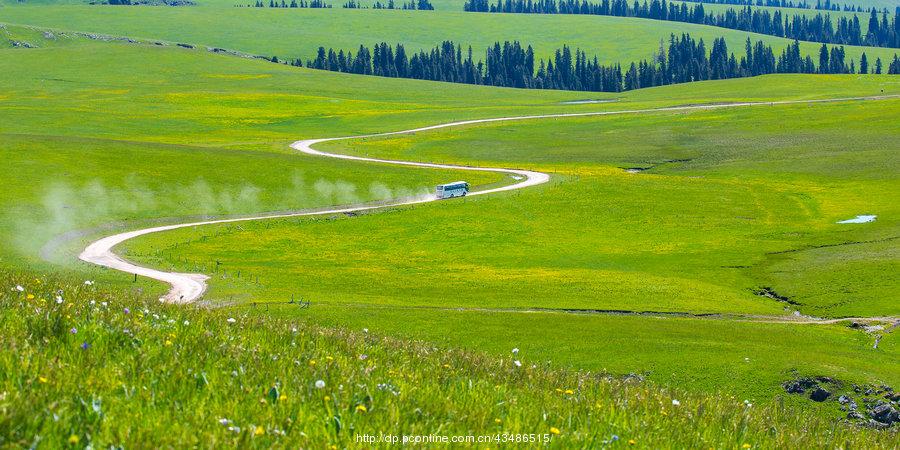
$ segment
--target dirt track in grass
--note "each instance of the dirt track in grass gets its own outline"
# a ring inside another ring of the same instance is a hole
[[[426,168],[489,172],[506,174],[515,182],[498,187],[471,192],[467,195],[481,195],[527,188],[549,182],[549,174],[529,170],[488,167],[480,167],[372,158],[323,152],[312,148],[316,144],[332,141],[416,133],[451,127],[500,122],[561,118],[619,115],[748,107],[760,107],[790,104],[807,104],[880,100],[900,98],[900,94],[882,96],[762,102],[746,102],[688,105],[649,109],[537,115],[476,119],[435,125],[406,130],[364,135],[302,140],[291,144],[292,148],[308,155],[369,163],[397,165]],[[162,298],[166,301],[176,303],[194,302],[202,297],[207,287],[206,281],[209,277],[203,274],[167,272],[134,264],[115,254],[114,248],[125,241],[148,234],[184,228],[208,225],[283,218],[359,212],[437,201],[434,195],[400,198],[374,203],[358,204],[233,218],[197,221],[141,229],[108,236],[91,243],[79,256],[81,260],[108,268],[157,280],[170,285],[170,291]],[[686,313],[690,317],[704,317],[806,324],[827,324],[845,321],[874,322],[899,322],[900,318],[890,317],[823,319],[805,316],[773,316],[697,315]],[[632,314],[670,316],[679,314],[663,312],[586,310],[513,310],[521,312],[550,312],[580,314]]]

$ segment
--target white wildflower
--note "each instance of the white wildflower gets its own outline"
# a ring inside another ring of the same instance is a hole
[[[183,323],[184,326],[186,326],[190,325],[190,322],[188,320],[184,320]]]
[[[325,386],[325,382],[322,380],[317,380],[315,383],[315,387],[319,389],[323,389]]]
[[[517,355],[519,353],[519,349],[517,348],[513,348],[512,350],[512,354]]]
[[[522,365],[520,361],[518,360],[516,360],[513,362],[516,367],[521,367]]]
[[[62,304],[63,302],[63,298],[61,296],[57,295],[56,298],[56,303],[58,304]]]
[[[672,405],[675,406],[679,406],[681,404],[679,400],[675,399],[672,400]]]
[[[228,318],[227,321],[229,323],[234,323],[237,321],[233,318]]]
[[[90,286],[94,284],[94,281],[88,280],[87,279],[84,283],[84,285]]]
[[[17,285],[15,288],[16,291],[20,292],[24,292],[24,287],[20,285]]]

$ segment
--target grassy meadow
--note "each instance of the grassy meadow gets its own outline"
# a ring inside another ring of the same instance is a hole
[[[864,448],[890,448],[895,434],[887,432],[860,433],[845,425],[835,426],[830,420],[797,416],[782,404],[750,405],[730,396],[699,396],[675,389],[667,390],[600,372],[561,371],[525,354],[489,357],[417,342],[403,341],[358,328],[332,328],[284,318],[159,304],[94,285],[15,274],[4,274],[0,291],[0,338],[7,349],[0,357],[0,445],[5,447],[94,448],[111,446],[140,447],[152,442],[154,446],[303,447],[349,448],[364,447],[356,437],[386,432],[398,435],[481,435],[502,437],[504,433],[534,433],[544,446],[558,448],[597,446],[761,448],[842,445]]]
[[[279,10],[235,8],[221,0],[200,1],[197,7],[112,7],[38,1],[0,6],[0,226],[0,359],[0,448],[121,447],[365,447],[354,436],[363,433],[491,435],[513,433],[547,434],[549,447],[738,448],[892,448],[898,434],[849,424],[835,399],[820,403],[785,393],[781,383],[801,377],[834,377],[838,393],[852,394],[853,384],[900,386],[900,350],[896,332],[850,328],[849,321],[827,324],[788,323],[797,314],[828,318],[898,316],[897,191],[900,83],[897,76],[785,75],[688,84],[617,93],[522,90],[348,75],[300,68],[173,45],[179,41],[282,57],[311,56],[315,47],[401,41],[413,48],[429,47],[446,38],[479,48],[500,39],[533,42],[542,56],[564,44],[581,47],[609,62],[648,58],[669,33],[689,32],[706,40],[725,35],[732,50],[742,50],[746,33],[693,25],[620,18],[354,10]],[[141,237],[116,249],[125,258],[158,268],[210,274],[210,290],[198,305],[176,306],[156,302],[166,286],[77,262],[75,255],[93,238],[156,224],[373,201],[430,192],[435,184],[463,178],[478,187],[511,181],[497,175],[405,168],[300,155],[288,147],[292,141],[398,130],[474,118],[601,111],[625,114],[506,122],[319,144],[321,150],[388,158],[538,170],[551,173],[551,183],[530,189],[346,216],[281,219],[184,229]],[[882,99],[635,114],[627,111],[704,104],[873,97]],[[878,215],[872,224],[836,224],[860,214]],[[865,49],[870,58],[893,55],[894,49]],[[128,37],[131,41],[86,36],[98,32]],[[791,302],[757,294],[767,288]],[[787,40],[759,37],[780,49]]]
[[[789,295],[802,313],[824,316],[897,314],[890,277],[896,261],[890,243],[897,231],[896,208],[891,194],[896,185],[892,140],[900,131],[892,119],[900,103],[895,100],[748,107],[707,111],[651,113],[484,124],[424,133],[320,144],[328,150],[393,158],[546,170],[557,175],[553,184],[523,192],[373,214],[345,220],[298,219],[177,231],[135,240],[128,250],[161,263],[174,256],[187,266],[207,264],[212,255],[247,272],[268,274],[270,295],[282,298],[298,285],[313,298],[339,293],[342,302],[419,306],[445,304],[450,297],[458,307],[586,309],[777,314],[789,305],[759,298],[752,291],[782,277],[810,275],[771,269],[786,259],[814,254],[817,247],[851,243],[830,251],[867,253],[867,246],[887,246],[866,259],[870,273],[866,283],[844,284],[827,291],[829,270],[821,270],[822,281],[811,284],[827,289],[814,295]],[[237,241],[272,250],[275,256],[251,264]],[[884,217],[869,225],[843,225],[835,222],[860,214],[876,214]],[[627,173],[626,168],[648,169],[639,174]],[[792,78],[770,77],[770,85]],[[382,235],[373,240],[374,222]],[[853,301],[837,302],[850,293]]]
[[[408,51],[432,48],[445,40],[472,47],[476,57],[496,41],[516,40],[533,45],[538,58],[546,58],[563,45],[582,48],[591,57],[596,55],[602,63],[620,63],[624,65],[651,57],[672,34],[690,33],[694,38],[702,38],[709,48],[714,38],[725,37],[729,50],[739,58],[743,54],[746,39],[762,40],[779,54],[791,41],[787,39],[701,25],[630,18],[594,16],[469,13],[459,11],[411,11],[331,8],[327,9],[215,8],[193,7],[116,7],[76,5],[32,6],[25,5],[7,7],[0,11],[0,22],[24,24],[64,30],[74,30],[219,47],[279,58],[313,58],[319,46],[356,51],[360,44],[371,45],[378,42],[403,43]],[[847,46],[847,58],[858,62],[864,50],[872,64],[877,57],[889,62],[898,49]],[[816,60],[821,43],[802,43],[801,50]]]
[[[358,202],[431,191],[433,185],[457,176],[443,171],[417,171],[300,157],[287,147],[293,140],[329,134],[352,134],[456,120],[471,115],[513,114],[570,99],[572,94],[536,92],[523,96],[511,90],[459,89],[418,82],[417,95],[398,100],[395,93],[402,83],[392,80],[357,97],[365,82],[345,76],[300,70],[275,64],[171,48],[105,43],[0,50],[8,64],[3,73],[0,133],[3,186],[11,195],[3,197],[0,254],[8,265],[20,257],[36,263],[42,246],[62,233],[120,222],[187,216],[243,214]],[[495,175],[474,175],[485,184],[497,181]],[[30,36],[30,30],[8,29],[17,36]],[[112,69],[102,64],[111,59],[123,64]],[[480,105],[475,99],[492,99],[489,106]],[[69,261],[72,254],[64,252],[58,260]],[[55,63],[61,58],[72,62],[63,66]]]
[[[292,219],[179,231],[143,237],[123,246],[127,257],[172,270],[213,272],[213,260],[222,263],[211,282],[210,299],[282,303],[297,295],[317,305],[309,311],[281,305],[274,310],[284,315],[369,328],[491,352],[510,346],[530,347],[539,357],[572,367],[649,373],[649,380],[699,391],[725,390],[768,402],[794,372],[896,384],[896,368],[881,358],[897,358],[893,336],[888,334],[874,351],[872,335],[846,329],[846,324],[805,326],[689,318],[574,316],[553,310],[618,310],[702,314],[788,315],[793,311],[825,317],[896,315],[896,207],[891,200],[897,181],[891,141],[898,131],[892,120],[900,101],[886,100],[808,105],[760,106],[738,109],[527,121],[469,126],[408,136],[376,138],[320,144],[328,150],[404,159],[519,167],[552,172],[553,184],[516,193],[399,209],[349,218]],[[879,220],[871,224],[839,225],[834,222],[864,213],[879,214]],[[632,92],[635,97],[674,97],[681,86]],[[824,77],[818,89],[855,84],[852,77]],[[798,304],[787,304],[754,294],[767,286]],[[796,77],[766,77],[768,86],[791,86]],[[831,363],[822,354],[836,355],[843,363]],[[622,169],[648,168],[637,175]],[[753,366],[742,366],[744,356],[755,362]]]

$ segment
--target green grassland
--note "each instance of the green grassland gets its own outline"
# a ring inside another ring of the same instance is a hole
[[[813,8],[796,8],[761,6],[752,5],[752,10],[766,10],[771,12],[780,11],[783,17],[792,17],[796,15],[810,17],[826,13],[830,15],[833,21],[838,18],[844,17],[850,19],[856,14],[860,19],[860,24],[864,33],[868,28],[868,13],[862,13],[839,11],[831,11],[817,10]],[[462,11],[466,0],[437,0],[432,2],[436,10],[443,11]],[[744,6],[713,3],[703,3],[704,10],[708,13],[724,14],[728,9],[739,9]],[[873,6],[880,8],[889,8],[889,12],[893,14],[893,8],[900,5],[894,0],[889,0],[884,4],[867,4],[865,0],[852,5],[860,5],[866,8]],[[675,1],[666,4],[675,4],[679,6],[683,3],[689,8],[697,4],[697,2],[679,2]],[[496,4],[496,0],[488,0],[491,5]],[[874,0],[870,3],[880,3],[880,0]],[[212,4],[204,3],[204,6]],[[852,3],[842,3],[841,5],[848,4]]]
[[[171,48],[90,42],[49,48],[0,50],[7,63],[0,95],[3,186],[2,257],[6,265],[15,265],[17,257],[35,263],[41,246],[60,233],[116,222],[182,216],[239,214],[349,203],[417,193],[455,176],[444,171],[413,171],[391,167],[339,163],[298,156],[287,147],[293,140],[325,134],[351,134],[418,125],[479,115],[499,115],[544,105],[559,109],[558,100],[572,98],[571,93],[531,93],[429,83],[401,84],[399,80],[379,80],[380,87],[354,77],[295,69],[270,63]],[[396,90],[412,86],[415,92],[399,101]],[[8,29],[17,37],[34,37],[30,30]],[[496,181],[495,175],[477,175],[485,183]]]
[[[739,57],[743,52],[745,39],[762,40],[778,53],[792,41],[786,39],[694,24],[615,17],[558,15],[498,14],[467,13],[459,11],[408,11],[328,9],[208,8],[112,7],[59,5],[55,6],[15,6],[0,10],[0,21],[68,30],[87,31],[220,47],[280,58],[312,58],[319,46],[356,50],[360,44],[372,45],[377,42],[402,43],[410,50],[429,49],[447,39],[466,46],[471,45],[477,56],[496,41],[516,40],[533,45],[539,58],[546,58],[563,45],[582,48],[590,55],[597,55],[601,62],[627,64],[651,57],[671,34],[689,33],[696,38],[703,38],[709,48],[714,38],[725,37],[730,50]],[[887,62],[897,53],[896,49],[862,47],[847,47],[847,58],[858,62],[864,50],[871,62],[878,57]],[[821,44],[803,43],[801,51],[816,58]]]
[[[890,282],[897,258],[889,241],[898,234],[897,209],[892,197],[897,184],[893,142],[900,131],[893,120],[900,102],[889,100],[814,105],[761,106],[730,111],[662,113],[483,125],[409,136],[330,143],[334,149],[404,159],[525,167],[559,174],[553,185],[507,196],[416,208],[401,214],[378,214],[342,221],[285,221],[278,225],[221,226],[216,239],[208,239],[213,230],[187,230],[147,239],[147,247],[133,247],[136,252],[170,251],[163,242],[195,240],[175,253],[199,265],[211,255],[252,273],[268,273],[270,294],[282,299],[292,288],[331,302],[399,304],[409,306],[443,305],[452,297],[452,306],[505,308],[630,309],[703,313],[779,313],[784,305],[759,299],[752,289],[779,284],[759,271],[798,278],[825,291],[815,295],[791,295],[803,313],[830,316],[897,314],[896,283]],[[866,255],[863,283],[832,285],[828,270],[787,274],[767,265],[785,252],[805,254],[808,248],[865,241],[888,247],[881,252],[868,252],[865,244],[829,250]],[[878,214],[882,220],[866,225],[841,225],[834,223],[859,214]],[[249,263],[243,251],[267,248],[274,256]],[[654,167],[639,175],[623,172],[626,167]],[[304,250],[288,251],[302,241]]]
[[[2,258],[12,265],[18,257],[35,264],[43,246],[61,233],[127,221],[143,221],[167,217],[234,214],[291,209],[376,199],[395,193],[420,192],[428,186],[453,178],[453,174],[336,162],[297,156],[287,146],[299,138],[355,134],[406,128],[475,117],[597,110],[599,105],[563,105],[561,101],[588,98],[619,99],[602,108],[617,109],[697,103],[712,95],[722,101],[735,99],[813,98],[826,96],[842,78],[822,77],[817,85],[802,88],[805,79],[787,77],[777,87],[733,91],[728,83],[700,89],[687,87],[663,94],[634,92],[626,95],[528,91],[351,76],[307,70],[177,47],[94,41],[73,33],[55,33],[47,37],[43,31],[24,27],[7,27],[0,31],[10,40],[27,41],[42,48],[0,50],[6,63],[0,97],[4,119],[0,125],[4,157],[4,189],[11,194],[3,205]],[[867,77],[846,89],[847,95],[873,95],[896,87]],[[80,238],[64,248],[43,250],[58,259],[71,257],[85,240]],[[491,176],[473,175],[472,182],[493,182]],[[396,92],[409,92],[401,100]]]
[[[7,350],[0,354],[0,446],[52,448],[174,446],[265,448],[340,448],[387,447],[360,443],[358,434],[431,435],[495,435],[505,433],[535,433],[550,441],[540,447],[562,448],[607,446],[753,448],[835,446],[862,448],[890,448],[897,434],[884,431],[865,432],[821,418],[799,415],[794,407],[776,404],[748,405],[733,396],[702,396],[596,372],[560,371],[526,353],[514,356],[507,349],[498,357],[397,340],[369,330],[326,327],[298,320],[189,307],[165,306],[100,286],[5,273],[0,284],[0,339]],[[483,449],[485,444],[464,445]]]
[[[376,328],[385,332],[495,352],[511,346],[528,347],[539,358],[578,368],[650,373],[650,380],[700,391],[723,390],[763,401],[771,399],[794,371],[849,380],[896,383],[895,345],[891,334],[873,351],[871,337],[839,326],[810,326],[693,319],[577,315],[510,311],[526,309],[582,309],[776,315],[794,311],[823,316],[896,315],[896,250],[892,240],[897,233],[895,137],[898,100],[808,105],[759,106],[739,109],[529,121],[471,126],[405,136],[325,143],[323,149],[404,159],[520,167],[553,172],[553,184],[507,195],[435,204],[335,220],[297,219],[179,231],[134,240],[123,247],[128,257],[178,271],[210,270],[212,260],[223,264],[212,280],[210,299],[284,302],[295,295],[314,302],[312,311],[280,306],[279,313],[320,322]],[[828,77],[777,76],[634,91],[599,108],[629,109],[636,104],[697,104],[703,91],[707,102],[742,100],[742,95],[833,96],[855,92],[896,92],[891,77],[832,76]],[[753,294],[759,287],[771,287],[802,305],[787,305]],[[879,214],[878,222],[860,225],[838,225],[834,222],[865,213]],[[847,259],[859,261],[851,274],[844,270]],[[651,168],[637,175],[624,172],[628,167]],[[820,251],[833,252],[826,267]],[[742,367],[744,356],[757,363]]]
[[[890,170],[866,171],[862,158],[884,158],[896,127],[890,123],[897,101],[844,104],[513,123],[338,144],[334,149],[400,157],[540,168],[556,174],[553,185],[506,196],[456,202],[341,220],[292,220],[178,232],[149,238],[126,248],[132,256],[161,265],[208,272],[214,258],[225,264],[212,286],[211,299],[284,300],[294,293],[312,300],[325,311],[347,311],[347,324],[362,321],[354,306],[470,306],[502,308],[598,308],[696,312],[782,314],[784,305],[749,293],[764,282],[780,289],[776,277],[790,272],[766,264],[766,253],[832,241],[844,230],[832,221],[868,211],[867,201],[878,197],[879,222],[858,227],[860,238],[893,232],[889,203]],[[397,129],[467,118],[569,111],[618,110],[741,100],[809,99],[898,93],[900,87],[891,77],[827,76],[782,76],[687,85],[614,94],[524,91],[332,74],[178,48],[93,42],[48,48],[4,50],[14,63],[5,73],[3,140],[7,159],[4,250],[6,266],[37,264],[40,246],[57,233],[111,223],[130,229],[158,217],[235,214],[343,203],[349,198],[316,191],[316,182],[349,183],[360,201],[406,189],[416,191],[459,175],[331,161],[297,155],[286,149],[291,140]],[[696,390],[731,388],[768,399],[791,367],[851,379],[892,381],[889,364],[864,374],[847,368],[871,363],[868,353],[858,355],[860,363],[837,370],[830,364],[792,366],[772,355],[788,354],[781,348],[753,356],[767,364],[768,377],[733,377],[724,358],[704,381],[688,382],[699,368],[639,351],[615,371],[654,371],[652,379]],[[599,367],[611,354],[592,350],[606,325],[584,327],[591,337],[568,340],[575,356],[561,360],[554,349],[540,345],[552,329],[537,322],[520,325],[535,330],[528,340],[542,357],[577,367]],[[776,128],[733,149],[722,146],[748,139],[759,123],[777,123],[785,115],[800,127],[823,121],[793,156],[799,169],[774,171],[766,161],[776,155],[786,132]],[[890,297],[875,298],[891,284],[858,286],[865,299],[843,309],[857,314],[891,306]],[[721,325],[698,320],[703,337],[693,360],[704,363],[707,350],[721,339]],[[110,232],[101,228],[54,251],[55,261],[68,261],[88,238]],[[70,263],[59,268],[122,283],[129,277]],[[870,338],[835,329],[835,341],[853,336],[848,352],[869,351]],[[690,163],[664,165],[637,176],[619,169],[691,157]],[[860,114],[855,134],[837,136],[836,120]],[[411,334],[422,333],[442,312],[423,311]],[[842,154],[836,146],[852,136],[866,153]],[[454,345],[484,348],[485,339],[468,335],[454,339]],[[470,231],[468,238],[444,238],[446,228],[456,223]],[[803,312],[841,315],[843,310],[808,304]],[[610,99],[615,102],[590,105],[562,105],[561,100]],[[54,207],[69,211],[57,225],[44,229]],[[571,136],[565,145],[542,146],[554,138],[557,129]],[[867,276],[884,272],[885,258],[868,263]],[[761,348],[771,325],[753,325]],[[893,350],[888,338],[874,358]],[[825,155],[842,166],[813,162]],[[683,133],[687,138],[673,146],[669,137]],[[467,175],[476,185],[496,181]],[[412,87],[400,104],[395,92]],[[649,318],[631,319],[659,330]],[[433,329],[448,335],[453,322]],[[597,152],[597,132],[608,138]],[[852,175],[866,182],[851,190]],[[636,147],[637,135],[654,138]],[[844,176],[836,167],[859,167]],[[40,183],[42,173],[60,174]],[[160,285],[139,284],[160,293]],[[731,119],[736,130],[724,134]],[[383,331],[404,333],[400,326]],[[376,182],[389,190],[371,189]]]
[[[848,383],[900,383],[896,334],[886,334],[874,350],[872,335],[840,325],[806,325],[727,319],[733,315],[783,316],[794,310],[825,316],[896,314],[896,140],[898,99],[504,123],[322,145],[326,149],[399,158],[533,168],[553,173],[552,184],[520,192],[342,217],[278,220],[184,230],[145,237],[122,247],[128,257],[160,267],[211,273],[210,310],[146,305],[124,293],[132,278],[74,262],[76,250],[93,237],[161,221],[324,206],[421,192],[460,174],[327,160],[296,154],[287,147],[292,140],[395,130],[462,119],[561,112],[610,111],[750,100],[816,99],[900,93],[900,82],[889,76],[775,76],[675,86],[616,94],[529,91],[343,75],[164,45],[99,41],[78,35],[7,26],[0,33],[42,48],[0,48],[0,152],[5,164],[0,175],[0,266],[109,281],[114,293],[21,275],[3,280],[0,338],[9,351],[0,356],[0,436],[12,446],[29,445],[37,434],[62,441],[74,434],[80,443],[152,442],[266,446],[348,445],[349,431],[385,429],[390,423],[407,432],[562,430],[555,445],[595,445],[614,434],[649,447],[809,446],[812,437],[864,447],[888,447],[895,435],[854,431],[794,411],[838,415],[834,402],[817,406],[796,395],[777,401],[782,381],[801,375],[832,376]],[[530,308],[628,310],[720,314],[714,318],[521,312]],[[579,369],[616,375],[639,371],[651,382],[633,387],[559,369]],[[163,20],[134,17],[116,25],[109,16],[95,22],[133,32],[139,24],[156,34]],[[803,304],[789,306],[750,292],[765,285]],[[91,21],[88,8],[73,8],[66,29],[79,29]],[[659,386],[671,386],[692,410],[690,417],[668,409],[673,395]],[[370,329],[375,335],[425,340],[419,345],[321,327]],[[866,212],[880,215],[875,223],[846,226],[833,223]],[[89,229],[43,254],[47,242],[65,231]],[[519,346],[530,375],[512,369],[508,351]],[[293,294],[313,301],[308,311],[282,304]],[[503,182],[495,176],[465,174],[474,185]],[[137,285],[152,299],[165,287],[141,281]],[[585,98],[611,100],[601,104],[563,104]],[[386,382],[402,389],[399,397],[377,387]],[[66,299],[59,306],[51,293],[61,288]],[[434,346],[469,349],[445,355]],[[148,312],[124,317],[123,306]],[[114,301],[109,311],[88,301]],[[641,174],[624,173],[626,167],[650,168]],[[326,380],[327,391],[311,387],[316,379]],[[24,284],[32,300],[11,287]],[[784,433],[765,433],[771,423]]]

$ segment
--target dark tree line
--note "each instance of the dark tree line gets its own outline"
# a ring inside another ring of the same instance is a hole
[[[434,8],[430,1],[431,0],[410,0],[398,6],[393,0],[388,0],[385,4],[380,1],[377,1],[373,4],[372,9],[384,9],[421,10],[433,10]],[[343,8],[352,9],[365,9],[369,7],[362,5],[362,3],[356,0],[350,0],[343,5]]]
[[[380,43],[371,48],[361,45],[356,52],[319,47],[315,58],[305,62],[308,68],[348,73],[507,87],[611,92],[695,81],[735,78],[777,73],[856,73],[855,62],[846,60],[844,47],[823,45],[817,62],[811,56],[801,57],[799,42],[795,41],[779,55],[761,41],[752,43],[748,37],[743,54],[740,58],[729,52],[724,38],[715,39],[709,52],[703,39],[696,40],[686,33],[679,37],[672,34],[667,46],[661,43],[659,51],[652,59],[634,63],[624,69],[618,64],[602,65],[596,56],[589,58],[584,51],[566,46],[557,50],[552,58],[536,60],[532,46],[513,42],[496,43],[485,51],[484,58],[475,60],[471,46],[465,50],[459,45],[447,40],[429,51],[407,52],[402,44],[392,45]],[[888,73],[900,73],[900,60],[895,56]],[[868,63],[864,54],[860,62],[860,73],[867,73]],[[874,73],[881,73],[881,60],[877,59]],[[299,59],[292,64],[303,65]]]
[[[254,5],[247,5],[260,8],[266,7],[273,8],[311,8],[315,9],[320,8],[331,8],[332,6],[323,0],[290,0],[290,2],[286,2],[285,0],[269,0],[268,3],[261,0],[257,0]]]
[[[713,4],[721,4],[745,6],[759,6],[789,8],[825,10],[834,11],[857,12],[868,12],[870,8],[865,8],[861,6],[850,5],[846,4],[842,6],[840,4],[831,2],[831,0],[817,0],[815,5],[811,6],[807,1],[803,0],[795,2],[791,0],[684,0],[689,2]]]
[[[805,1],[801,1],[795,2],[791,0],[683,0],[694,3],[719,4],[746,6],[760,6],[775,7],[790,8],[809,9],[810,5]]]
[[[547,14],[579,14],[632,17],[701,24],[764,34],[805,41],[850,45],[863,45],[900,48],[900,7],[891,17],[885,10],[880,17],[873,7],[868,21],[869,27],[867,32],[863,35],[859,17],[855,15],[850,19],[843,17],[833,21],[830,15],[819,13],[814,16],[798,15],[788,18],[779,11],[771,12],[765,9],[755,9],[749,6],[737,9],[730,8],[721,14],[707,13],[702,2],[689,7],[684,1],[680,3],[657,0],[630,3],[626,0],[603,0],[598,3],[586,0],[498,0],[493,5],[487,0],[466,0],[463,10],[477,12]]]

